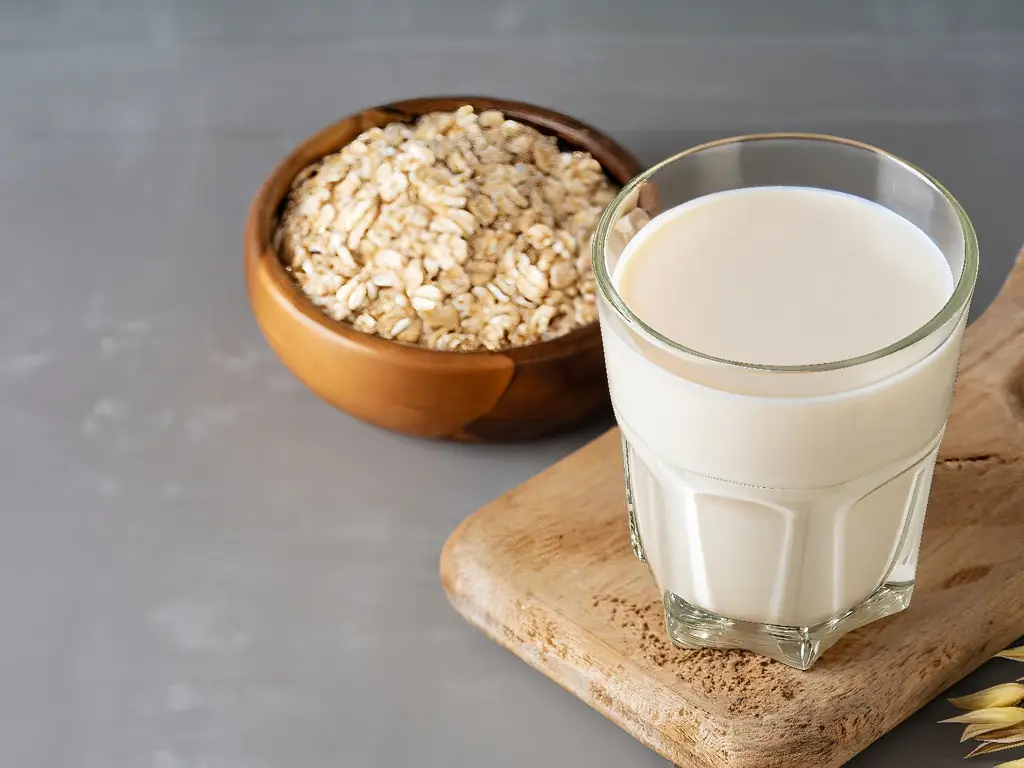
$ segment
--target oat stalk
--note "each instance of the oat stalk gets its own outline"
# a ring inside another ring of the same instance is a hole
[[[1024,708],[1016,707],[993,707],[967,712],[961,715],[940,721],[942,723],[979,724],[989,724],[1004,727],[1024,722]]]
[[[1024,694],[1024,677],[1016,681],[999,684],[970,695],[949,699],[952,704],[965,713],[940,722],[967,725],[961,737],[961,743],[972,740],[980,742],[966,757],[970,758],[1024,747]],[[1014,661],[1024,662],[1024,646],[1001,651],[995,656]],[[1024,768],[1024,757],[999,764],[996,768]]]
[[[950,703],[959,709],[966,710],[982,710],[995,707],[1013,707],[1024,699],[1024,684],[1014,682],[1000,684],[971,695],[950,699]]]
[[[1006,727],[998,724],[989,724],[971,724],[966,727],[961,739],[961,743],[974,739],[983,734],[1001,730]]]
[[[1019,745],[1013,744],[989,743],[982,743],[965,757],[972,758],[1015,748]],[[1010,768],[1023,762],[1019,760],[995,766],[998,768]]]

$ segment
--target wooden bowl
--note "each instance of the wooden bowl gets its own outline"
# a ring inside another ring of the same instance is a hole
[[[367,109],[339,121],[306,139],[275,167],[261,187],[250,208],[244,234],[245,275],[248,294],[259,327],[282,362],[320,397],[364,421],[409,435],[470,441],[524,439],[546,435],[579,423],[601,409],[608,400],[599,330],[595,322],[556,339],[501,351],[441,352],[365,334],[324,315],[296,286],[271,246],[272,231],[278,211],[293,179],[303,168],[349,143],[365,130],[395,122],[411,122],[427,112],[453,110],[468,103],[479,111],[493,108],[560,140],[563,145],[588,151],[599,161],[610,178],[621,186],[641,170],[633,155],[604,135],[562,114],[536,106],[506,100],[470,96],[413,99]]]

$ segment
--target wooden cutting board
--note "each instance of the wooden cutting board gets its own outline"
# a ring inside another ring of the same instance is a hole
[[[805,673],[741,651],[679,650],[668,643],[660,600],[648,570],[633,557],[628,537],[618,433],[615,429],[472,515],[452,534],[441,557],[441,577],[452,604],[467,620],[666,758],[680,765],[723,768],[774,768],[840,765],[1024,632],[1024,252],[994,305],[968,330],[954,404],[935,475],[922,546],[916,590],[909,610],[847,635]]]

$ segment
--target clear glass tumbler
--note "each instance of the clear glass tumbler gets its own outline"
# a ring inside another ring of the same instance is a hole
[[[601,296],[599,310],[611,397],[621,432],[630,536],[636,557],[648,564],[664,601],[667,632],[678,647],[745,648],[804,670],[845,633],[909,606],[932,474],[952,396],[963,334],[978,268],[977,241],[963,208],[938,182],[910,164],[876,148],[841,138],[802,134],[768,134],[714,141],[671,157],[631,180],[604,213],[594,238],[594,269]],[[883,205],[926,233],[946,257],[956,282],[951,298],[933,319],[897,343],[857,358],[813,366],[771,366],[717,358],[677,344],[637,318],[619,295],[611,277],[627,242],[656,214],[710,193],[757,186],[796,186],[845,192]]]

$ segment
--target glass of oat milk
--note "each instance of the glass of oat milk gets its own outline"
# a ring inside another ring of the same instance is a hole
[[[827,136],[773,133],[707,143],[664,161],[632,180],[606,210],[594,239],[594,267],[601,294],[600,317],[611,397],[621,431],[630,535],[636,556],[647,563],[664,600],[667,632],[678,646],[748,649],[805,670],[844,633],[909,606],[932,473],[952,398],[961,344],[978,268],[977,238],[961,206],[939,183],[907,162],[865,144]]]

